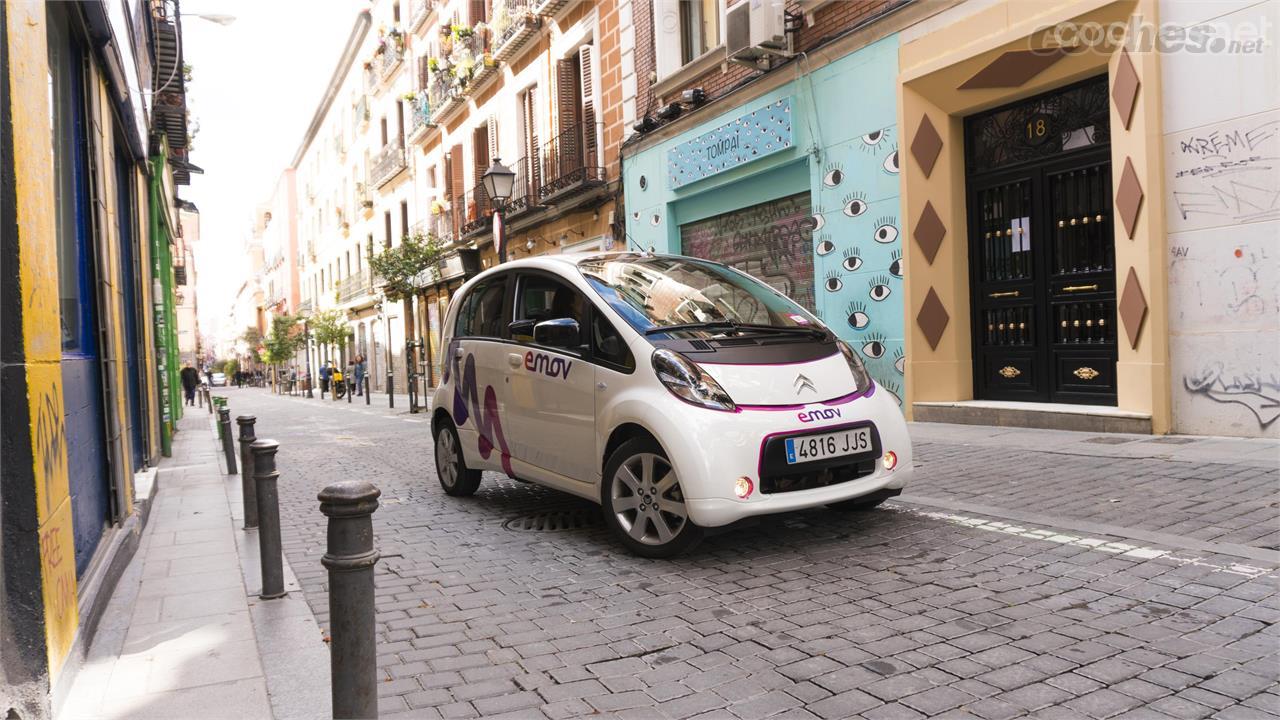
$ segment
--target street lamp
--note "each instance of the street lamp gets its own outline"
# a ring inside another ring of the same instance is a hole
[[[390,315],[382,300],[378,300],[375,304],[374,308],[380,320],[385,319],[386,324],[385,349],[386,371],[387,391],[389,407],[394,409],[394,381],[393,358],[391,347],[391,320]]]
[[[514,187],[515,177],[515,172],[500,163],[500,159],[495,157],[492,164],[481,177],[487,194],[493,202],[493,225],[494,243],[497,250],[499,262],[502,263],[506,261],[505,227],[502,215],[502,210],[507,200],[511,198]]]
[[[305,359],[307,371],[305,380],[306,384],[306,397],[310,399],[314,399],[313,388],[313,369],[311,363],[311,337],[309,329],[309,318],[304,316],[303,325]]]

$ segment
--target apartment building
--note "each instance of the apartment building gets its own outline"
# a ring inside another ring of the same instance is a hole
[[[367,356],[374,389],[382,389],[390,368],[403,390],[410,370],[422,390],[439,382],[441,324],[450,297],[466,278],[499,261],[493,223],[494,209],[502,210],[507,259],[552,252],[611,249],[622,232],[617,212],[624,99],[619,49],[628,19],[615,1],[454,0],[450,2],[380,0],[359,16],[329,86],[294,162],[297,187],[301,311],[339,309],[351,324],[351,339],[344,349],[319,348],[318,359],[344,361],[352,352]],[[446,251],[437,269],[423,273],[418,294],[400,301],[385,301],[369,265],[369,257],[414,235],[435,239]],[[498,162],[516,172],[515,191],[499,209],[483,188],[483,173]]]
[[[1280,431],[1280,387],[1271,357],[1280,332],[1275,173],[1259,159],[1280,151],[1274,131],[1280,114],[1275,45],[1260,39],[1280,18],[1280,0],[1221,7],[1160,0],[1033,2],[1015,0],[634,0],[636,119],[623,152],[628,243],[735,264],[810,308],[861,354],[873,377],[913,419],[1151,433],[1182,432],[1275,437]]]
[[[189,364],[197,368],[203,368],[204,350],[198,322],[197,283],[197,271],[194,248],[200,241],[200,213],[194,204],[183,200],[178,200],[179,233],[175,239],[173,251],[174,259],[173,271],[177,342],[179,366]]]

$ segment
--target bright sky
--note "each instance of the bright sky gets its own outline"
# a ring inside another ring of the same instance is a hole
[[[201,334],[214,335],[245,276],[243,247],[250,230],[254,206],[267,201],[280,174],[292,160],[338,60],[358,12],[369,4],[347,0],[190,0],[182,3],[184,56],[192,68],[193,80],[188,86],[188,100],[194,126],[199,124],[190,161],[205,170],[204,176],[193,174],[191,186],[179,189],[180,196],[195,203],[201,212],[201,242],[195,248],[198,279],[197,293]],[[236,20],[227,27],[191,16],[195,13],[230,15]]]

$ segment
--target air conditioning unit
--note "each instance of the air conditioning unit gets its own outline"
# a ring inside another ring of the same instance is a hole
[[[727,53],[731,61],[757,68],[762,68],[762,61],[771,56],[789,56],[785,6],[784,0],[740,0],[726,10],[725,35]]]

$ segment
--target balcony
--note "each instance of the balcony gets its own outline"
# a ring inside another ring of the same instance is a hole
[[[424,89],[415,94],[410,104],[411,116],[408,137],[410,142],[415,142],[426,136],[426,131],[436,126],[431,119],[431,105],[427,90]]]
[[[542,149],[542,183],[538,190],[538,196],[541,202],[548,203],[576,194],[603,187],[606,183],[597,140],[600,129],[595,123],[572,126],[545,144]]]
[[[571,0],[532,0],[532,9],[537,15],[546,16],[551,16],[558,12],[569,4]]]
[[[370,289],[368,279],[363,273],[351,275],[339,281],[337,288],[337,300],[340,305],[369,296]]]
[[[541,21],[531,8],[532,4],[531,0],[495,0],[493,7],[493,20],[491,24],[493,35],[493,58],[500,62],[507,62],[514,58],[518,51],[536,36],[541,25]]]
[[[465,105],[465,100],[459,89],[455,88],[448,71],[438,70],[431,74],[428,88],[426,89],[427,103],[430,109],[429,121],[438,125]]]
[[[313,302],[309,299],[300,302],[296,309],[296,315],[308,315],[314,308]]]
[[[380,189],[403,172],[407,167],[407,161],[405,149],[400,143],[400,139],[393,139],[384,146],[375,159],[370,174],[370,180],[375,187]]]
[[[437,238],[445,245],[452,243],[456,237],[452,210],[437,204],[433,203],[432,212],[424,223],[424,232]]]
[[[375,57],[380,81],[386,82],[403,63],[404,53],[403,35],[397,30],[393,30],[385,36],[380,38],[381,46]]]
[[[372,217],[374,204],[368,187],[366,183],[357,183],[356,190],[356,201],[366,219]],[[312,252],[313,257],[315,252]]]
[[[465,239],[487,232],[492,226],[492,203],[481,181],[468,191],[454,197],[452,205],[455,214],[454,218],[458,237]]]
[[[511,168],[516,174],[512,195],[504,208],[504,214],[508,217],[515,217],[540,206],[539,191],[541,180],[541,169],[537,161],[538,157],[535,153],[532,159],[536,162],[530,163],[530,157],[521,158]]]
[[[410,31],[415,32],[422,28],[426,20],[430,15],[435,6],[434,0],[414,0],[410,13]]]

